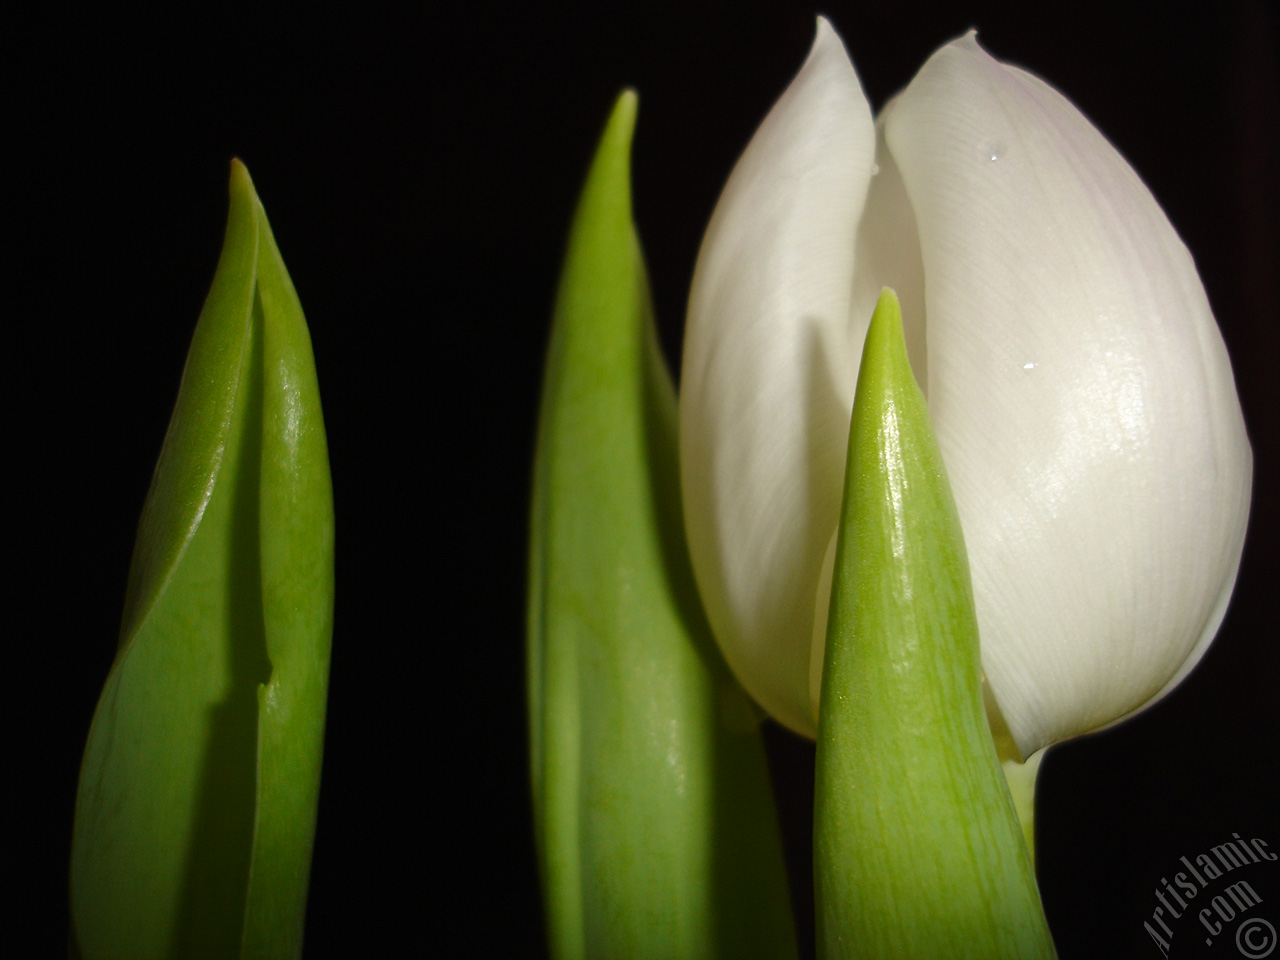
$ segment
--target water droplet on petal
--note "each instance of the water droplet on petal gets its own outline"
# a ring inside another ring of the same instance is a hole
[[[983,155],[990,161],[996,161],[1001,159],[1007,152],[1007,148],[1004,141],[988,141],[983,147],[982,150]]]
[[[1039,365],[1034,362],[1029,362],[1023,365],[1023,370],[1031,370],[1037,367]]]
[[[871,175],[873,176],[877,175],[880,171],[880,164],[872,162],[871,171]]]

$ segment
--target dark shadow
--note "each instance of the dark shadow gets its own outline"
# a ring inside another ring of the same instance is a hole
[[[816,743],[767,720],[761,727],[777,809],[785,860],[790,883],[791,902],[795,916],[800,960],[812,960],[816,955],[813,831],[816,765]]]

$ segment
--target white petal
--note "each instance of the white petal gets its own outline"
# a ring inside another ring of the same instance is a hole
[[[1193,666],[1218,628],[1238,567],[1250,492],[1251,457],[1226,352],[1190,256],[1154,199],[1125,161],[1067,100],[1035,77],[987,57],[971,35],[938,51],[884,116],[885,138],[899,166],[920,229],[926,294],[929,403],[960,511],[973,572],[985,671],[1014,738],[1024,753],[1116,720],[1156,698]]]
[[[813,48],[801,71],[762,124],[733,171],[708,228],[695,270],[684,349],[681,391],[681,464],[686,523],[695,573],[715,633],[734,672],[763,707],[788,726],[813,735],[814,713],[807,687],[817,573],[838,512],[850,406],[861,334],[848,325],[856,233],[872,171],[875,137],[869,106],[840,40],[821,18]]]

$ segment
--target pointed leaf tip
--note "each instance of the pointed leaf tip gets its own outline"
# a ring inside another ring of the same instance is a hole
[[[557,296],[538,427],[532,510],[527,641],[530,744],[536,839],[552,957],[795,956],[794,933],[763,748],[755,725],[728,726],[723,718],[748,711],[744,698],[715,657],[685,558],[676,467],[675,394],[658,348],[640,246],[631,217],[629,151],[635,120],[636,95],[623,91],[605,126],[576,210]]]
[[[1051,958],[1053,950],[1020,829],[996,759],[982,704],[977,627],[963,537],[925,401],[910,369],[897,297],[887,288],[881,294],[866,338],[850,427],[844,496],[826,644],[817,757],[815,873],[819,934],[825,956],[880,960],[929,960],[942,955],[985,960],[992,957]]]
[[[877,373],[887,376],[909,374],[910,368],[905,340],[900,302],[894,290],[888,287],[882,287],[868,330],[863,362],[872,364]]]

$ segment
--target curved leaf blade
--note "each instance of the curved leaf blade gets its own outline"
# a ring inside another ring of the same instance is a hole
[[[552,957],[562,958],[793,957],[796,950],[781,849],[762,745],[753,710],[719,658],[700,608],[687,557],[680,509],[674,388],[658,350],[642,256],[631,217],[629,155],[637,103],[633,92],[620,96],[600,143],[576,211],[554,314],[535,461],[528,627],[530,726],[535,820]]]

